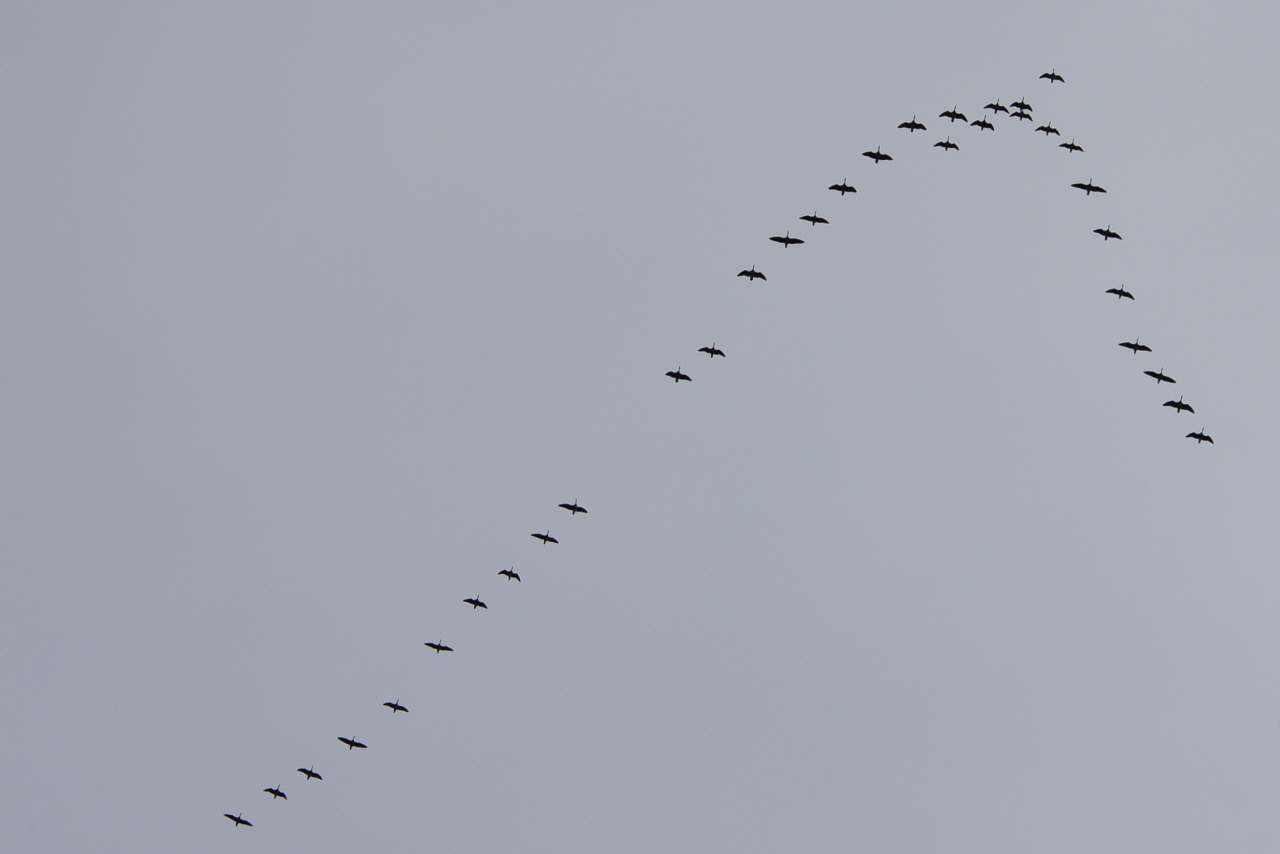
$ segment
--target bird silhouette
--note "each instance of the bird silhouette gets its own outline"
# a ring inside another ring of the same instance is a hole
[[[1056,69],[1050,72],[1040,75],[1040,79],[1048,79],[1050,83],[1057,82],[1065,82],[1064,78],[1056,73]]]
[[[911,121],[902,123],[897,127],[900,129],[908,129],[912,134],[916,130],[927,130],[926,126],[916,121],[916,117],[914,115]]]
[[[264,789],[263,792],[271,794],[273,796],[273,800],[278,798],[287,799],[287,795],[278,787]]]
[[[1118,288],[1107,289],[1105,293],[1117,295],[1117,299],[1126,298],[1131,300],[1135,300],[1135,298],[1131,293],[1124,289],[1123,285]]]
[[[699,348],[698,352],[708,353],[713,360],[715,356],[725,357],[725,353],[717,348],[714,342],[712,346]]]
[[[464,599],[464,603],[472,605],[473,611],[478,608],[488,609],[487,605],[477,597]]]
[[[518,573],[514,572],[513,568],[499,571],[498,574],[517,581],[520,583],[521,579]]]
[[[862,153],[862,155],[873,159],[877,164],[882,161],[894,159],[889,155],[881,152],[878,146],[875,152],[867,151]]]
[[[677,383],[682,380],[687,381],[691,381],[691,377],[683,373],[681,368],[679,367],[674,371],[668,371],[665,375],[672,378]]]
[[[588,514],[587,510],[576,503],[576,497],[573,503],[563,503],[558,505],[559,507],[570,511],[572,516],[578,513]]]
[[[831,185],[828,189],[840,192],[842,196],[847,193],[856,193],[857,189],[849,185],[843,180],[838,184]]]
[[[782,237],[776,236],[769,237],[769,240],[782,244],[786,248],[793,244],[803,244],[805,240],[797,238],[790,238],[788,230],[787,235]]]
[[[252,827],[252,823],[247,820],[242,819],[239,815],[224,814],[225,817],[233,821],[237,827],[241,825]]]
[[[935,143],[933,147],[939,147],[945,150],[959,150],[959,146],[957,144],[950,142],[949,137],[946,140]]]
[[[296,769],[298,772],[303,774],[307,780],[314,779],[323,780],[322,776],[318,773],[314,772],[313,767],[307,769],[301,768]]]
[[[957,111],[956,107],[954,105],[951,110],[940,113],[938,117],[946,117],[952,122],[958,120],[963,121],[967,121],[967,117],[963,114]]]
[[[339,741],[347,745],[349,750],[356,748],[366,749],[367,745],[356,740],[354,738],[338,737]]]
[[[971,126],[976,126],[983,130],[989,130],[994,131],[994,125],[984,118],[980,118],[972,122],[971,121]]]
[[[1203,429],[1200,431],[1187,434],[1185,438],[1195,438],[1198,444],[1206,441],[1213,445],[1214,441],[1209,435],[1205,434]]]
[[[1133,342],[1123,342],[1119,343],[1119,346],[1132,350],[1135,354],[1141,351],[1148,352],[1152,352],[1151,348],[1145,345],[1138,344],[1138,338]]]
[[[1171,400],[1164,403],[1162,406],[1174,408],[1179,415],[1183,411],[1187,411],[1194,414],[1195,410],[1189,405],[1182,402],[1182,396],[1176,401]]]
[[[1019,101],[1011,102],[1010,106],[1029,113],[1034,111],[1033,110],[1032,106],[1023,99]]]
[[[408,709],[399,703],[398,699],[394,702],[386,702],[382,704],[392,710],[393,714],[400,711],[408,713]]]
[[[1064,143],[1060,143],[1059,147],[1066,149],[1070,152],[1076,152],[1085,150],[1082,147],[1076,144],[1074,138],[1070,142]]]
[[[1033,120],[1032,115],[1022,110],[1016,110],[1010,113],[1010,117],[1018,118],[1020,121],[1025,120]]]
[[[1036,128],[1036,132],[1045,132],[1046,137],[1051,134],[1060,136],[1060,132],[1052,126],[1051,122]]]
[[[1100,228],[1098,229],[1094,229],[1094,233],[1099,234],[1104,237],[1104,241],[1114,238],[1114,239],[1121,240],[1122,238],[1119,234],[1111,230],[1109,224],[1108,227],[1104,229]]]
[[[1093,193],[1100,193],[1104,194],[1108,192],[1103,188],[1093,184],[1091,178],[1088,182],[1074,183],[1071,186],[1085,191],[1087,196]]]
[[[545,534],[539,533],[533,533],[529,536],[540,539],[544,545],[548,543],[553,543],[558,544],[559,542],[555,537],[551,537],[548,530]]]
[[[757,272],[753,266],[750,270],[744,270],[737,274],[738,277],[746,277],[750,280],[759,279],[768,281],[766,277],[763,273]]]
[[[1156,379],[1158,385],[1162,382],[1167,382],[1171,384],[1176,384],[1176,380],[1163,374],[1163,370],[1161,367],[1160,371],[1153,371],[1147,370],[1142,373]]]
[[[441,642],[434,643],[428,642],[424,644],[424,645],[435,650],[437,655],[441,652],[454,651],[452,647],[445,645]]]
[[[1004,112],[1008,115],[1009,109],[1001,105],[998,99],[996,102],[985,105],[984,109],[988,109],[994,112]]]
[[[816,210],[813,215],[804,215],[799,218],[810,223],[815,226],[820,223],[825,224],[829,224],[828,220],[817,215]]]

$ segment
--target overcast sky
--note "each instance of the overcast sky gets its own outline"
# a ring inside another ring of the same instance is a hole
[[[1276,571],[1278,316],[1277,12],[1258,4],[752,3],[654,4],[8,3],[0,7],[0,363],[4,525],[0,543],[0,849],[11,851],[867,852],[873,854],[1268,850],[1280,829],[1280,654]],[[994,133],[937,116],[1026,98],[1036,121],[994,116]],[[1092,179],[1109,193],[1087,196],[1069,185]],[[1115,345],[1138,337],[1154,351],[1135,355]],[[859,153],[879,146],[895,159],[876,165]],[[1160,406],[1182,395],[1195,415]]]

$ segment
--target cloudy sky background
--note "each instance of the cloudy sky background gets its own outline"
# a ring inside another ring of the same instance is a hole
[[[1280,13],[1244,4],[765,4],[343,5],[7,3],[0,11],[2,335],[3,595],[0,599],[0,848],[11,851],[670,851],[1060,852],[1258,850],[1275,844],[1280,777],[1276,535],[1278,89],[1273,47]],[[1002,116],[992,134],[935,117],[1022,97],[1065,135],[1050,139]],[[1137,335],[1156,352],[1136,357],[1115,345]],[[784,250],[766,238],[789,230],[810,242]],[[1182,393],[1198,414],[1178,415],[1159,404]],[[1163,367],[1179,384],[1158,387],[1140,371]],[[1110,193],[1088,197],[1068,185],[1091,178]],[[877,166],[858,153],[879,145],[896,159]],[[577,498],[591,513],[571,518],[555,504]],[[1119,303],[1102,291],[1123,283],[1138,299]],[[694,380],[676,387],[662,374],[680,365]],[[824,188],[846,177],[859,193],[842,197]],[[1110,224],[1125,240],[1104,243],[1091,229]],[[696,349],[714,342],[729,355],[712,363]],[[895,129],[915,113],[928,132]],[[733,276],[755,264],[768,283]],[[1203,426],[1216,445],[1183,438]]]

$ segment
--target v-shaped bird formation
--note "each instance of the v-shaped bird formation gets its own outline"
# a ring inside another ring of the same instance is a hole
[[[1001,114],[1023,121],[1032,121],[1033,109],[1025,97],[1009,103],[1012,111],[997,99],[981,108],[990,114],[981,114],[971,123],[956,104],[937,115],[949,119],[948,126],[957,121],[961,122],[960,131],[966,126],[978,128],[977,139],[983,131],[992,131],[996,129],[992,120]],[[862,156],[871,159],[876,166],[895,159],[878,145],[875,149],[862,152]],[[1069,186],[1085,191],[1086,196],[1108,193],[1106,189],[1093,183],[1092,177]],[[1154,351],[1136,337],[1133,341],[1119,342],[1119,346],[1131,351],[1136,356]],[[1196,410],[1181,397],[1167,401],[1160,406],[1171,408],[1178,415],[1185,411],[1195,414]],[[748,279],[749,285],[769,280],[753,265],[735,275]],[[1158,370],[1143,370],[1143,374],[1155,379],[1157,387],[1164,383],[1176,384],[1176,380],[1165,374],[1163,366]],[[767,239],[788,248],[806,243],[803,239],[791,237],[788,230],[784,236],[772,236]],[[558,507],[568,511],[572,517],[589,513],[575,498],[572,502],[559,503]],[[843,179],[827,188],[843,196],[857,193],[856,188]],[[1103,293],[1136,302],[1136,297],[1122,285],[1105,289]],[[1109,224],[1092,230],[1106,241],[1123,239]],[[370,748],[353,737],[336,736],[347,751]],[[813,226],[831,223],[815,209],[812,214],[801,215],[799,219]],[[961,146],[948,136],[943,140],[934,142],[931,147],[940,148],[945,152],[959,151]],[[897,126],[913,135],[916,130],[927,131],[926,126],[913,117]],[[436,654],[455,651],[440,638],[435,642],[425,642],[424,646]],[[489,605],[476,596],[460,600],[473,611],[488,610]],[[308,782],[325,780],[312,766],[296,768]],[[277,785],[260,790],[270,795],[273,802],[279,800],[288,801],[288,795]],[[1215,441],[1202,429],[1186,434],[1186,438],[1195,439],[1198,445]],[[692,382],[692,378],[678,366],[674,371],[664,373],[678,384],[682,381]],[[238,814],[222,813],[236,827],[254,827],[252,823]],[[548,531],[529,535],[544,545],[561,543]],[[409,709],[397,700],[380,703],[394,715],[399,712],[409,713]],[[714,344],[698,348],[697,352],[709,354],[713,362],[716,356],[725,357],[725,353]],[[1073,139],[1057,145],[1071,154],[1083,152],[1084,148]],[[1050,121],[1033,129],[1048,136],[1062,136]],[[508,581],[521,582],[521,577],[512,567],[497,572]],[[1051,83],[1066,82],[1054,69],[1039,76]]]

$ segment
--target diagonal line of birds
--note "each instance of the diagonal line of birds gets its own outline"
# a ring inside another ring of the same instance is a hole
[[[980,132],[997,130],[992,120],[1002,114],[1021,123],[1025,121],[1034,122],[1032,106],[1024,97],[1005,106],[998,100],[986,104],[976,119],[971,120],[955,106],[938,114],[948,120],[948,126],[958,121],[977,128]],[[1153,349],[1136,337],[1131,341],[1119,342],[1118,346],[1130,350],[1135,356],[1154,353]],[[805,244],[805,239],[791,236],[789,230],[782,235],[769,236],[769,240],[780,245],[785,249]],[[1092,176],[1086,181],[1074,183],[1070,187],[1083,191],[1088,196],[1108,193],[1105,188],[1094,183]],[[1195,414],[1196,410],[1180,395],[1177,400],[1170,400],[1160,405],[1171,409],[1179,416],[1183,411]],[[895,159],[878,145],[875,150],[861,152],[877,166]],[[1142,373],[1155,380],[1157,386],[1164,383],[1177,384],[1177,380],[1165,373],[1163,366],[1158,370],[1143,369]],[[349,751],[370,747],[353,736],[337,735],[336,740]],[[917,131],[925,132],[929,129],[914,114],[911,119],[896,126],[913,134]],[[1106,242],[1124,240],[1109,224],[1092,230]],[[768,282],[766,274],[753,266],[736,274],[752,283],[757,280]],[[534,532],[529,535],[543,546],[561,543],[549,529],[544,532]],[[829,186],[828,190],[837,192],[841,197],[857,193],[857,189],[842,178],[838,183]],[[812,227],[831,223],[816,210],[811,214],[802,215],[798,219]],[[1105,294],[1136,302],[1136,297],[1122,285],[1105,289]],[[325,780],[313,765],[295,770],[303,776],[303,782]],[[455,650],[442,639],[424,642],[424,646],[438,654]],[[713,362],[717,356],[725,358],[727,354],[714,343],[701,347],[695,352],[707,354]],[[261,790],[274,801],[289,799],[279,783]],[[589,512],[575,500],[557,505],[575,517]],[[1084,148],[1073,138],[1057,145],[1069,155],[1084,152]],[[1184,436],[1199,443],[1215,444],[1203,427]],[[679,367],[664,374],[678,384],[683,381],[692,383],[692,377]],[[488,605],[476,596],[463,599],[459,602],[474,611],[488,609]],[[960,146],[948,137],[931,145],[947,153],[960,150]],[[411,711],[397,699],[380,703],[393,714]],[[238,814],[223,813],[236,827],[254,827],[253,823]],[[1050,121],[1033,129],[1046,135],[1061,137],[1060,132]],[[521,576],[511,567],[497,572],[509,582],[522,582]],[[1051,84],[1066,82],[1054,69],[1039,76]]]

